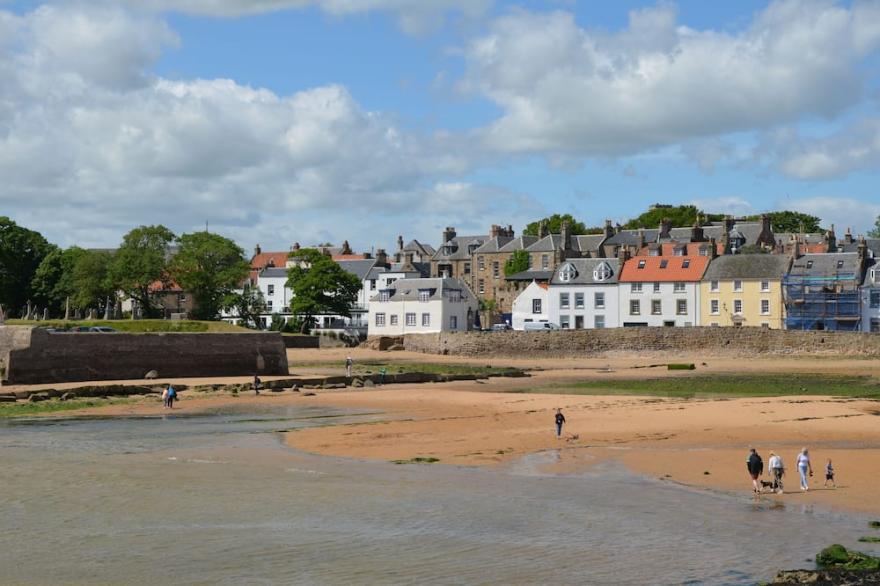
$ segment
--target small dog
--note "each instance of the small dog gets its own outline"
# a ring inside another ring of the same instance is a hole
[[[762,489],[768,489],[775,490],[776,486],[774,482],[772,481],[766,481],[762,480],[760,481]]]

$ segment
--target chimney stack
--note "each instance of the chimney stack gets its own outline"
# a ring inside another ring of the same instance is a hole
[[[546,220],[541,220],[539,224],[538,235],[538,239],[542,239],[548,236],[548,225]]]
[[[571,230],[569,221],[565,220],[567,221],[563,221],[561,229],[562,249],[567,251],[571,249]]]
[[[343,255],[351,255],[352,253],[349,243],[346,239],[345,241],[343,241],[341,253]]]
[[[709,240],[710,246],[709,255],[710,253],[710,258],[713,259],[717,257],[717,244],[715,238],[710,238]]]
[[[691,242],[704,242],[705,240],[704,232],[698,217],[692,227],[691,234]]]
[[[612,237],[615,233],[612,223],[611,219],[606,219],[604,227],[604,238],[608,238]]]
[[[667,218],[663,218],[660,223],[658,238],[658,240],[666,240],[670,238],[670,231],[672,226],[672,222]]]
[[[844,238],[844,242],[847,244],[852,244],[854,240],[852,235],[851,228],[847,226],[846,232]]]
[[[618,247],[618,252],[617,256],[622,269],[622,265],[630,258],[630,254],[629,250],[627,246],[622,245]]]
[[[443,233],[443,243],[448,243],[456,237],[456,232],[454,227],[446,227]]]
[[[386,251],[383,247],[376,250],[375,255],[376,264],[382,266],[388,266],[388,259]]]
[[[836,252],[837,247],[836,244],[836,237],[834,224],[832,224],[830,228],[826,233],[824,238],[827,246],[827,252],[831,253]]]
[[[403,236],[399,235],[397,239],[398,251],[398,252],[402,252],[404,247],[404,243]]]
[[[864,236],[859,236],[857,252],[858,252],[858,257],[862,267],[863,267],[868,257],[868,250],[866,241]]]
[[[262,251],[260,246],[261,245],[257,244],[254,249],[254,256],[256,256],[260,255]]]
[[[490,239],[498,237],[501,230],[501,226],[497,225],[494,224],[490,226],[489,233],[489,237]]]

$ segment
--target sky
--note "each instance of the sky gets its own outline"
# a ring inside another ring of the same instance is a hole
[[[522,226],[552,213],[570,213],[590,226],[628,219],[654,203],[693,204],[710,213],[750,214],[787,208],[814,214],[839,231],[866,232],[880,213],[877,185],[880,157],[880,0],[668,1],[526,0],[103,0],[47,2],[0,0],[0,212],[61,246],[112,247],[134,226],[162,223],[179,234],[208,228],[233,239],[247,251],[259,243],[264,250],[347,240],[356,250],[393,249],[398,234],[437,245],[445,225],[463,234],[486,234],[491,224]]]

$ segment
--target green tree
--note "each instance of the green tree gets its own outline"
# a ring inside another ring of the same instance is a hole
[[[175,238],[173,232],[161,225],[154,226],[141,226],[132,230],[124,236],[122,244],[117,250],[110,268],[110,280],[118,285],[123,293],[138,303],[145,317],[159,317],[157,309],[153,306],[150,287],[157,282],[168,283],[167,263],[168,249]]]
[[[530,263],[530,254],[524,250],[515,250],[511,256],[505,264],[504,269],[505,276],[509,276],[528,270]]]
[[[868,231],[867,235],[871,238],[880,238],[880,216],[878,216],[875,221],[874,226],[872,229]]]
[[[224,300],[235,290],[248,275],[249,266],[244,257],[244,251],[230,239],[208,232],[197,232],[180,236],[177,241],[180,247],[169,263],[168,270],[169,276],[184,290],[193,296],[194,306],[193,315],[196,319],[213,320],[217,318],[224,304]]]
[[[71,283],[73,293],[71,297],[71,303],[73,307],[84,309],[92,307],[102,310],[107,303],[116,304],[118,287],[111,278],[110,271],[113,260],[113,254],[107,251],[97,250],[85,250],[78,254],[72,268]]]
[[[292,252],[289,257],[297,263],[288,270],[287,287],[292,290],[291,312],[302,317],[302,332],[306,333],[314,315],[327,314],[350,316],[350,306],[355,303],[362,284],[356,276],[347,272],[328,256],[315,249],[307,248]]]
[[[768,212],[768,214],[773,232],[788,233],[797,233],[802,231],[808,233],[815,233],[823,231],[820,225],[821,220],[819,217],[804,213],[785,210],[785,211]],[[748,219],[756,221],[760,219],[760,215],[752,215]]]
[[[68,299],[74,295],[73,270],[78,258],[87,252],[77,246],[66,249],[55,248],[45,256],[36,271],[32,283],[35,301],[47,307],[53,316],[62,313]]]
[[[563,222],[568,221],[570,225],[571,235],[577,235],[586,234],[587,228],[584,223],[575,220],[571,214],[554,214],[546,218],[527,224],[522,233],[524,235],[528,235],[537,236],[539,232],[540,223],[546,220],[548,227],[548,232],[552,234],[557,234],[561,232]]]
[[[265,299],[260,289],[251,285],[250,282],[246,282],[240,291],[234,291],[227,295],[223,302],[223,309],[229,311],[235,316],[241,319],[244,326],[261,329],[261,324],[258,317],[266,310]]]
[[[647,211],[623,224],[623,229],[653,228],[657,228],[663,219],[668,219],[673,227],[684,227],[693,225],[701,213],[695,205],[683,205],[675,206],[671,205],[657,204]]]
[[[19,226],[8,217],[0,216],[0,304],[7,313],[18,313],[34,295],[32,284],[37,270],[43,259],[55,248],[39,233]]]

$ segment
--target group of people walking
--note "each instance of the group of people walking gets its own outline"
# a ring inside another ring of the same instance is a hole
[[[764,470],[763,460],[755,448],[751,448],[746,462],[748,471],[752,480],[753,490],[756,496],[762,492],[766,486],[776,493],[783,493],[783,478],[786,470],[782,457],[771,451],[768,466],[771,477],[770,481],[761,480]],[[809,478],[813,476],[813,470],[808,448],[804,447],[797,455],[796,464],[800,479],[800,489],[805,492],[809,490]],[[836,487],[832,460],[828,458],[826,463],[825,470],[825,482],[823,486],[827,487],[830,481],[832,487]]]

